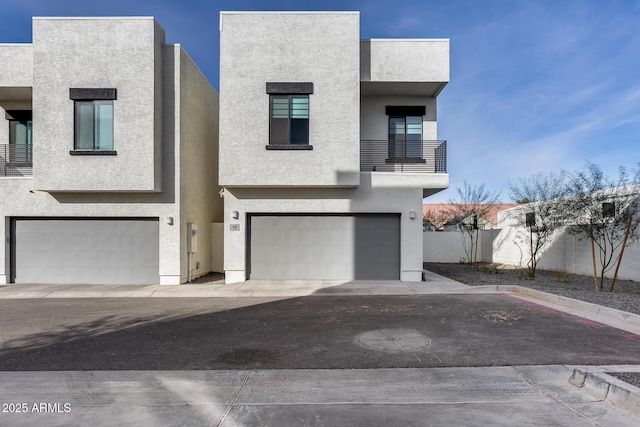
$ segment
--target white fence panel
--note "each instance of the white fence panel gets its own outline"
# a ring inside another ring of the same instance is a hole
[[[530,258],[530,237],[528,231],[524,228],[511,226],[502,229],[480,230],[479,236],[478,260],[484,262],[492,262],[504,264],[526,266]],[[580,239],[576,236],[564,232],[560,234],[542,251],[538,265],[540,269],[586,275],[593,275],[593,267],[590,240],[584,238]],[[445,262],[456,263],[466,258],[461,239],[462,233],[457,232],[423,232],[423,257],[425,262]],[[640,243],[634,243],[626,248],[618,275],[619,279],[624,279],[640,281]],[[599,275],[600,264],[598,251],[596,246],[596,267]],[[615,269],[614,265],[606,277],[612,277]]]
[[[468,236],[456,231],[454,232],[423,232],[423,261],[429,262],[456,263],[467,258],[463,246],[463,238],[467,237],[467,245],[471,245],[468,241]]]

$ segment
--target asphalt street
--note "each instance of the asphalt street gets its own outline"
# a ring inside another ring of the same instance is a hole
[[[587,365],[640,364],[640,336],[504,294],[472,295],[363,296],[353,297],[336,296],[287,298],[216,298],[202,299],[180,298],[25,299],[0,301],[0,371],[176,370],[323,369],[429,368],[438,367],[541,365]]]

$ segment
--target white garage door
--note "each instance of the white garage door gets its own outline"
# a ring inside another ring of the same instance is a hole
[[[43,219],[12,219],[11,240],[12,281],[16,283],[93,283],[152,284],[159,283],[159,231],[157,218],[143,219],[63,219],[59,218]]]
[[[362,214],[346,216],[250,216],[249,251],[249,278],[261,280],[289,280],[293,279],[314,280],[398,280],[400,273],[400,215],[384,214]]]

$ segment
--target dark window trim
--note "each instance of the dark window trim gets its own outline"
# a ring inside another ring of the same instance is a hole
[[[21,122],[32,121],[32,110],[5,110],[5,119],[11,121],[17,121]]]
[[[391,116],[424,116],[426,112],[426,106],[386,106],[386,115]]]
[[[269,150],[313,150],[313,146],[312,145],[304,144],[274,144],[270,145],[266,145],[266,149]]]
[[[33,145],[32,126],[29,126],[32,122],[30,110],[13,110],[11,115],[6,113],[9,126],[9,134],[8,145],[14,148],[8,152],[8,157],[5,161],[15,167],[32,167],[32,149]],[[18,124],[26,126],[26,141],[17,141],[17,128]]]
[[[314,88],[312,82],[266,82],[266,93],[269,94],[312,94],[314,93]]]
[[[306,143],[291,143],[291,138],[292,120],[298,120],[291,117],[292,111],[292,102],[291,97],[306,97],[309,110],[310,112],[310,105],[309,107],[310,100],[308,94],[292,94],[288,93],[284,94],[275,93],[273,94],[269,94],[269,144],[267,149],[282,150],[292,149],[295,150],[311,150],[314,148],[268,148],[271,147],[281,147],[279,146],[288,147],[293,146],[312,147],[309,142],[310,138],[309,132],[310,114],[309,111],[306,119],[299,119],[302,120],[306,120],[307,124],[306,135]],[[286,143],[280,142],[272,143],[273,119],[273,97],[287,97],[288,99],[289,110],[288,115],[288,142]]]
[[[117,155],[117,151],[113,150],[90,150],[78,149],[76,150],[72,150],[70,151],[70,155],[77,156],[88,156],[86,155],[95,156],[112,156]]]
[[[98,100],[117,100],[117,88],[69,88],[69,98],[72,100],[85,100],[89,101]]]

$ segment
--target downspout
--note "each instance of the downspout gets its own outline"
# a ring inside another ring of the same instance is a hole
[[[187,248],[187,283],[190,283],[192,279],[191,278],[191,253],[189,252],[189,248]]]

